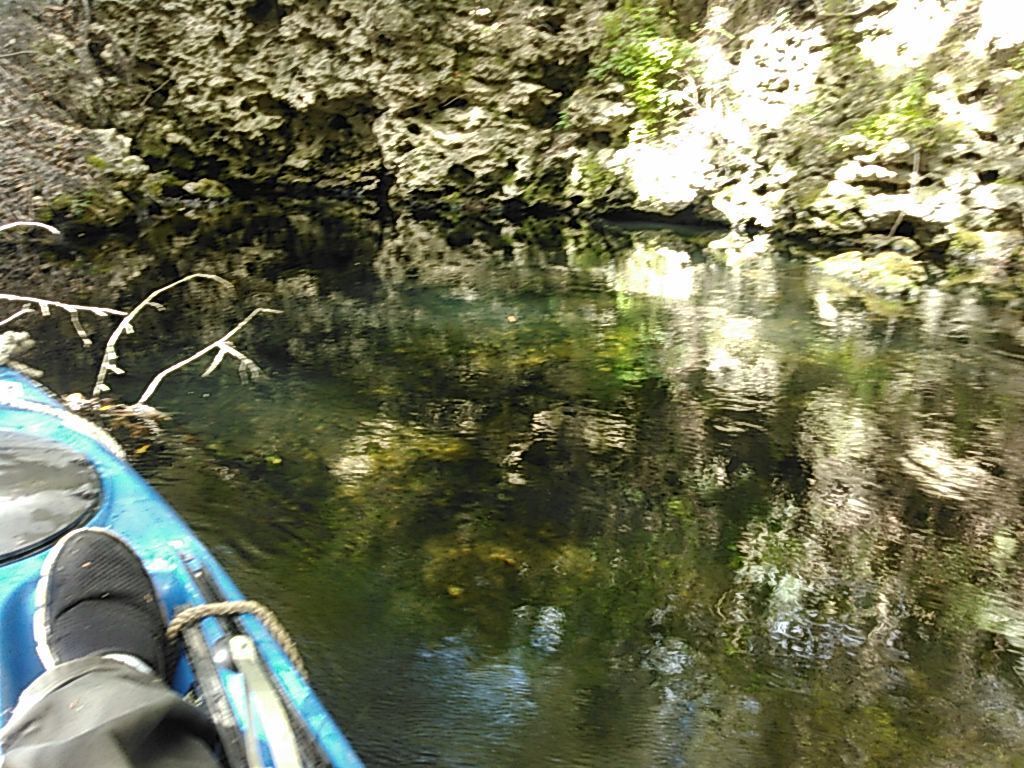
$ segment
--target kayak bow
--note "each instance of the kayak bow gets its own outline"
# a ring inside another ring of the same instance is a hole
[[[245,599],[226,572],[176,512],[125,462],[119,446],[106,432],[66,409],[37,383],[8,368],[0,367],[0,725],[8,719],[22,690],[44,670],[35,654],[32,633],[33,590],[47,551],[65,532],[84,525],[110,528],[128,542],[144,562],[167,611],[173,616],[190,607]],[[263,621],[250,614],[205,617],[182,629],[184,651],[171,685],[207,708],[219,730],[225,760],[233,768],[260,765],[361,767],[359,759],[294,662]]]

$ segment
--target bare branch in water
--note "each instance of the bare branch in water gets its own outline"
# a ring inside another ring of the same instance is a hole
[[[193,273],[158,289],[153,292],[126,314],[107,340],[92,394],[95,397],[110,390],[105,381],[108,373],[123,374],[123,370],[116,365],[118,357],[116,350],[116,344],[122,335],[134,333],[131,322],[145,307],[150,306],[162,310],[163,306],[154,301],[156,297],[180,285],[198,279],[210,280],[226,288],[233,289],[232,284],[225,279],[216,275],[201,273]]]
[[[192,363],[216,349],[215,357],[202,375],[207,376],[217,368],[227,355],[239,359],[239,371],[254,377],[260,375],[261,371],[253,361],[229,343],[230,339],[259,314],[281,314],[280,310],[259,307],[251,311],[246,317],[223,336],[186,358],[163,370],[154,377],[140,397],[134,407],[144,406],[166,376]]]
[[[32,314],[35,310],[30,306],[24,306],[0,322],[0,327],[6,325],[21,316],[27,314]]]
[[[1,225],[0,226],[0,232],[19,227],[34,227],[41,228],[55,235],[60,235],[60,231],[51,225],[42,222],[30,221],[16,221]]]
[[[0,293],[0,300],[21,303],[22,307],[0,321],[2,327],[25,315],[37,312],[44,316],[50,316],[55,308],[67,312],[78,336],[87,347],[92,343],[80,320],[80,313],[89,313],[99,317],[120,316],[121,320],[107,340],[92,394],[94,398],[110,389],[105,380],[108,374],[124,374],[123,370],[115,364],[118,358],[116,345],[122,335],[134,333],[132,322],[144,308],[149,307],[162,311],[165,307],[156,301],[157,297],[185,283],[196,280],[208,280],[228,289],[233,289],[232,283],[219,276],[205,273],[193,273],[154,291],[128,312],[106,307],[74,304],[28,296]],[[280,310],[260,307],[253,310],[227,333],[188,357],[163,370],[152,379],[133,408],[142,408],[167,376],[214,351],[214,358],[202,375],[207,376],[214,372],[227,356],[238,360],[240,374],[255,378],[261,374],[259,367],[229,342],[234,336],[260,314],[281,314]],[[37,226],[59,235],[59,230],[39,222],[18,221],[0,226],[0,231],[20,226]]]
[[[44,316],[49,316],[54,308],[61,309],[69,314],[71,322],[84,346],[91,346],[92,342],[80,321],[79,312],[86,312],[99,317],[115,316],[124,316],[126,312],[107,307],[83,305],[76,305],[58,301],[18,295],[0,293],[0,301],[20,302],[25,305],[9,316],[0,321],[0,327],[8,324],[20,317],[38,311],[31,305],[36,305],[40,314]]]

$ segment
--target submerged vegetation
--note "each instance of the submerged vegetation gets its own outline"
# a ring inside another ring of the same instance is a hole
[[[729,267],[684,232],[529,227],[536,239],[515,241],[516,259],[473,245],[409,261],[409,242],[342,251],[307,212],[238,210],[245,227],[217,219],[172,237],[178,260],[239,275],[239,289],[285,311],[271,323],[252,326],[244,347],[271,370],[270,379],[242,388],[232,372],[168,378],[152,400],[176,416],[153,449],[151,434],[133,455],[145,474],[184,512],[250,592],[272,603],[296,632],[324,697],[369,762],[532,765],[552,760],[648,767],[682,756],[697,765],[729,755],[746,765],[786,754],[803,765],[826,766],[845,756],[877,765],[968,764],[1007,765],[1024,746],[1015,723],[1023,708],[1016,668],[1024,615],[1016,598],[1024,577],[1015,560],[1022,518],[1016,440],[1024,415],[1013,314],[929,290],[895,310],[876,301],[874,290],[903,293],[914,283],[914,260],[889,253],[909,282],[855,290],[834,282],[828,269],[758,258]],[[221,326],[223,303],[196,293],[189,317],[141,314],[138,322],[163,322],[163,342],[127,359],[124,388],[142,388],[170,341]],[[65,381],[72,356],[46,359],[37,348],[28,362]],[[412,285],[380,278],[390,257],[418,273]],[[862,283],[876,281],[877,256],[846,254],[862,263]],[[362,259],[378,252],[374,273]]]

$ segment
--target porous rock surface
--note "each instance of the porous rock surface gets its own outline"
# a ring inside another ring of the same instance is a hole
[[[315,195],[350,196],[401,212],[454,222],[473,217],[492,221],[525,213],[627,214],[722,224],[747,237],[765,233],[874,254],[893,250],[894,237],[911,241],[917,250],[908,257],[949,266],[958,281],[1020,284],[1024,190],[1024,14],[1016,0],[499,0],[228,0],[224,2],[93,0],[69,25],[83,34],[93,74],[69,100],[86,120],[131,138],[130,152],[146,158],[149,199],[171,192],[214,200],[254,190],[311,190]]]
[[[139,151],[184,176],[216,174],[230,185],[309,186],[318,190],[387,195],[392,205],[454,191],[492,201],[520,196],[547,172],[553,161],[558,103],[577,86],[587,70],[587,53],[593,46],[604,3],[591,0],[550,6],[519,0],[509,0],[489,9],[477,3],[406,0],[306,2],[275,0],[212,3],[184,0],[165,4],[95,2],[93,35],[110,78],[120,73],[127,87],[115,88],[110,108],[118,125],[136,134]],[[130,106],[146,99],[143,111]]]

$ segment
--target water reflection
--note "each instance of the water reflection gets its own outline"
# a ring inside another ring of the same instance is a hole
[[[565,233],[555,245],[519,243],[497,253],[478,244],[455,253],[425,223],[399,222],[400,241],[385,243],[372,268],[273,270],[261,259],[261,299],[287,310],[282,321],[246,343],[275,370],[271,380],[242,390],[230,377],[171,380],[156,405],[178,412],[171,433],[186,436],[144,469],[232,565],[246,589],[272,603],[300,636],[321,691],[370,765],[1014,765],[1024,751],[1024,702],[1018,672],[1024,641],[1021,544],[1024,439],[1018,314],[931,290],[900,306],[843,288],[808,267],[764,258],[721,263],[680,233],[582,231]]]

